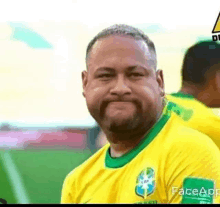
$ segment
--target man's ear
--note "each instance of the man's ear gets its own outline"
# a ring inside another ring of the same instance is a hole
[[[83,71],[82,74],[82,79],[83,91],[83,95],[85,98],[86,85],[87,87],[88,79],[88,75],[87,71]]]
[[[220,69],[217,73],[216,77],[216,81],[217,89],[218,90],[220,91]]]
[[[159,70],[156,71],[156,78],[159,86],[160,92],[160,94],[162,97],[165,96],[164,81],[163,75],[163,71],[159,69]]]

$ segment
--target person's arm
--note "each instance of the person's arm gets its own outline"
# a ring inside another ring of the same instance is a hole
[[[61,204],[70,203],[75,203],[75,201],[74,196],[76,192],[75,187],[75,183],[73,175],[72,177],[72,172],[69,174],[68,174],[64,181],[61,194]]]
[[[170,151],[166,161],[166,172],[164,176],[167,195],[167,203],[220,203],[220,152],[216,145],[212,142],[210,138],[198,132],[199,133],[195,133],[196,137],[195,139],[190,139],[190,137],[186,137],[181,139],[177,139]]]

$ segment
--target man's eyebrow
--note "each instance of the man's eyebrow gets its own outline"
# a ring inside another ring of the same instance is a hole
[[[138,66],[136,65],[134,66],[130,66],[125,69],[130,72],[131,72],[136,69],[137,69]]]
[[[150,70],[147,68],[142,66],[136,65],[132,66],[130,66],[125,69],[129,72],[131,72],[137,69],[141,69],[146,71]],[[115,72],[115,69],[110,67],[102,67],[98,68],[95,72],[95,73],[104,72]]]
[[[112,68],[108,67],[102,67],[98,68],[95,72],[95,73],[98,72],[106,71],[108,72],[112,72],[116,71]]]
[[[133,66],[129,66],[128,68],[125,69],[129,72],[131,72],[135,70],[136,69],[142,69],[148,71],[149,69],[145,67],[137,65]]]

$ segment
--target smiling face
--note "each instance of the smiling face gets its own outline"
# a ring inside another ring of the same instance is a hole
[[[108,130],[116,133],[120,133],[139,130],[151,123],[155,122],[162,111],[163,81],[162,71],[156,71],[153,67],[152,58],[147,45],[143,40],[135,40],[134,38],[127,36],[115,36],[111,35],[100,39],[94,44],[87,60],[88,71],[84,71],[82,74],[84,94],[89,111],[94,118],[104,130]]]

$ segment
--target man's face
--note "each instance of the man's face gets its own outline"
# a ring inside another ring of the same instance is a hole
[[[203,94],[205,91],[210,102],[207,105],[212,108],[219,108],[220,106],[220,64],[214,64],[210,69],[211,72],[206,75],[206,83],[201,87],[203,88],[201,90]]]
[[[163,78],[162,71],[156,72],[152,65],[150,54],[147,44],[141,40],[135,40],[134,38],[125,36],[108,36],[97,41],[94,45],[90,53],[89,58],[87,63],[88,67],[88,72],[84,71],[82,74],[84,94],[89,111],[94,118],[104,130],[108,130],[114,132],[121,132],[121,133],[139,129],[156,120],[162,109],[163,83]]]

